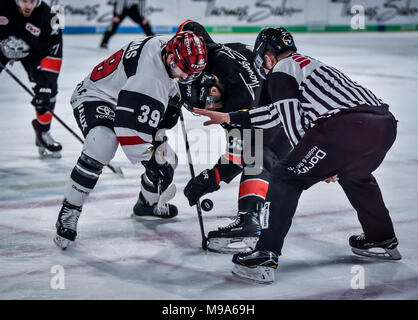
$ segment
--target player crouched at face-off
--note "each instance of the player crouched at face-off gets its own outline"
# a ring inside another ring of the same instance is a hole
[[[78,84],[71,99],[75,118],[85,137],[85,141],[81,155],[72,171],[61,210],[56,224],[57,232],[54,241],[58,246],[64,249],[75,240],[77,224],[84,202],[96,184],[104,166],[111,162],[120,143],[127,158],[134,164],[142,163],[146,170],[142,177],[139,199],[134,208],[134,214],[140,216],[150,215],[165,218],[177,216],[177,209],[174,205],[158,206],[159,191],[165,191],[171,183],[177,158],[172,155],[172,161],[161,162],[161,153],[153,150],[159,150],[173,154],[165,142],[162,146],[155,142],[157,130],[164,127],[164,116],[169,99],[178,92],[177,81],[187,82],[193,80],[206,67],[206,47],[202,38],[191,32],[182,32],[177,34],[167,42],[163,36],[149,37],[143,40],[133,41],[96,66],[88,77]]]
[[[240,184],[238,192],[238,211],[232,223],[220,227],[216,230],[209,231],[207,247],[209,251],[224,253],[249,252],[253,250],[258,239],[261,229],[260,216],[265,203],[265,198],[269,183],[271,163],[283,158],[290,150],[290,145],[281,127],[275,125],[271,130],[254,129],[245,133],[243,129],[223,124],[226,136],[226,151],[212,168],[208,168],[189,181],[184,189],[184,193],[191,206],[195,205],[204,195],[220,190],[220,182],[229,183],[240,174]],[[196,32],[204,38],[208,52],[208,63],[202,75],[194,82],[187,84],[179,84],[184,107],[191,111],[193,107],[215,110],[226,113],[257,106],[261,89],[261,82],[257,72],[253,65],[253,59],[254,55],[247,45],[240,43],[215,43],[202,25],[194,21],[188,20],[181,24],[179,30],[186,30]],[[256,130],[263,131],[263,163],[258,170],[247,170],[244,153],[255,149],[255,138]]]
[[[36,136],[35,142],[41,157],[61,158],[62,145],[53,139],[50,132],[52,117],[51,111],[55,110],[56,97],[58,90],[57,82],[61,67],[62,59],[62,34],[58,26],[52,29],[51,22],[57,19],[51,12],[51,8],[40,0],[1,0],[0,5],[0,63],[5,66],[10,62],[20,61],[28,75],[31,82],[35,82],[34,93],[35,95],[31,102],[36,110],[36,118],[31,122]]]

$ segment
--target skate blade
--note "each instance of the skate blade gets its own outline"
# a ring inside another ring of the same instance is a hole
[[[394,249],[372,248],[374,249],[362,249],[352,248],[352,252],[357,255],[367,257],[375,258],[385,260],[401,260],[402,257],[400,253],[396,248]]]
[[[140,221],[160,221],[163,219],[171,219],[175,217],[169,217],[156,215],[152,214],[148,215],[137,215],[133,213],[131,213],[130,217],[135,220]]]
[[[73,241],[67,239],[60,236],[56,234],[53,240],[56,245],[63,250],[66,250],[69,245],[73,244]]]
[[[259,266],[252,268],[245,267],[234,263],[233,269],[231,273],[240,278],[261,284],[272,284],[275,279],[275,269],[269,267]]]
[[[248,237],[244,238],[208,238],[208,250],[212,252],[220,253],[224,254],[245,253],[251,252],[255,247],[259,237]]]
[[[62,157],[61,153],[60,151],[50,152],[46,150],[48,149],[41,147],[39,147],[38,150],[38,152],[41,158],[51,158],[58,159]]]
[[[152,221],[161,220],[161,218],[153,215],[137,215],[133,213],[131,213],[130,217],[135,220],[142,221]]]

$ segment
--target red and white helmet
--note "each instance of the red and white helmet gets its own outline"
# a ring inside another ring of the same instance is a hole
[[[172,39],[170,39],[166,45],[166,52],[174,54],[174,62],[182,71],[191,76],[187,80],[188,83],[194,80],[206,66],[207,62],[207,51],[205,43],[202,37],[190,31],[178,32]]]

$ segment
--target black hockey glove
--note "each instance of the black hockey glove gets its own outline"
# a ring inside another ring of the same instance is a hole
[[[46,112],[51,110],[51,94],[52,92],[50,88],[36,86],[34,89],[35,91],[35,96],[31,102],[39,114],[42,114]]]
[[[220,187],[217,182],[215,170],[213,169],[206,169],[197,176],[189,181],[184,190],[184,194],[188,200],[190,206],[195,205],[199,199],[206,194],[212,192],[217,191]]]
[[[171,183],[173,179],[174,173],[174,169],[171,164],[167,162],[167,161],[161,164],[158,162],[161,162],[159,158],[157,162],[156,152],[155,151],[149,161],[141,161],[146,170],[146,174],[149,179],[154,185],[154,186],[158,186],[158,184],[161,180],[161,191],[166,190]]]
[[[216,85],[216,81],[213,75],[207,72],[203,72],[196,80],[189,84],[179,84],[180,89],[181,99],[180,103],[188,110],[192,112],[194,107],[204,109],[206,105],[211,103],[210,98],[210,88]]]

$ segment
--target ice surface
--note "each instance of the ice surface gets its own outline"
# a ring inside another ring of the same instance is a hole
[[[54,226],[69,175],[81,150],[81,144],[58,123],[53,121],[52,134],[64,146],[62,159],[40,160],[38,156],[30,123],[34,115],[28,95],[4,71],[0,76],[0,123],[2,138],[0,142],[0,299],[418,299],[418,207],[417,203],[418,129],[418,33],[374,33],[294,34],[300,52],[331,64],[371,90],[391,106],[391,110],[399,120],[398,138],[383,164],[376,172],[386,203],[391,212],[403,257],[400,262],[386,262],[353,256],[348,245],[348,237],[361,231],[356,215],[338,184],[320,183],[303,194],[291,229],[287,238],[274,284],[267,286],[244,282],[231,275],[231,256],[205,252],[200,249],[201,240],[195,207],[190,209],[182,192],[189,176],[179,125],[175,128],[170,140],[179,154],[181,162],[174,179],[179,191],[173,202],[180,208],[178,217],[170,221],[140,221],[129,218],[139,190],[139,177],[143,169],[132,166],[119,149],[112,164],[121,166],[126,178],[120,178],[105,168],[96,188],[85,205],[79,223],[79,236],[75,245],[63,252],[53,244]],[[56,113],[79,134],[69,102],[74,87],[103,59],[136,36],[120,35],[113,37],[109,51],[98,49],[100,35],[67,35],[64,39],[64,60],[59,82],[59,91]],[[214,163],[223,150],[222,130],[216,127],[202,128],[203,119],[185,112],[185,116],[195,160],[208,144],[220,146],[211,149],[206,161],[196,163],[196,173]],[[238,179],[208,197],[214,201],[214,210],[204,214],[205,233],[231,221],[237,210]],[[65,273],[65,290],[51,289],[55,274],[50,269],[57,265],[63,266]],[[242,35],[214,35],[216,41],[253,43],[256,34]],[[355,274],[350,271],[359,264],[365,270],[365,289],[354,290],[351,286]],[[20,63],[10,69],[28,84],[28,80]]]

